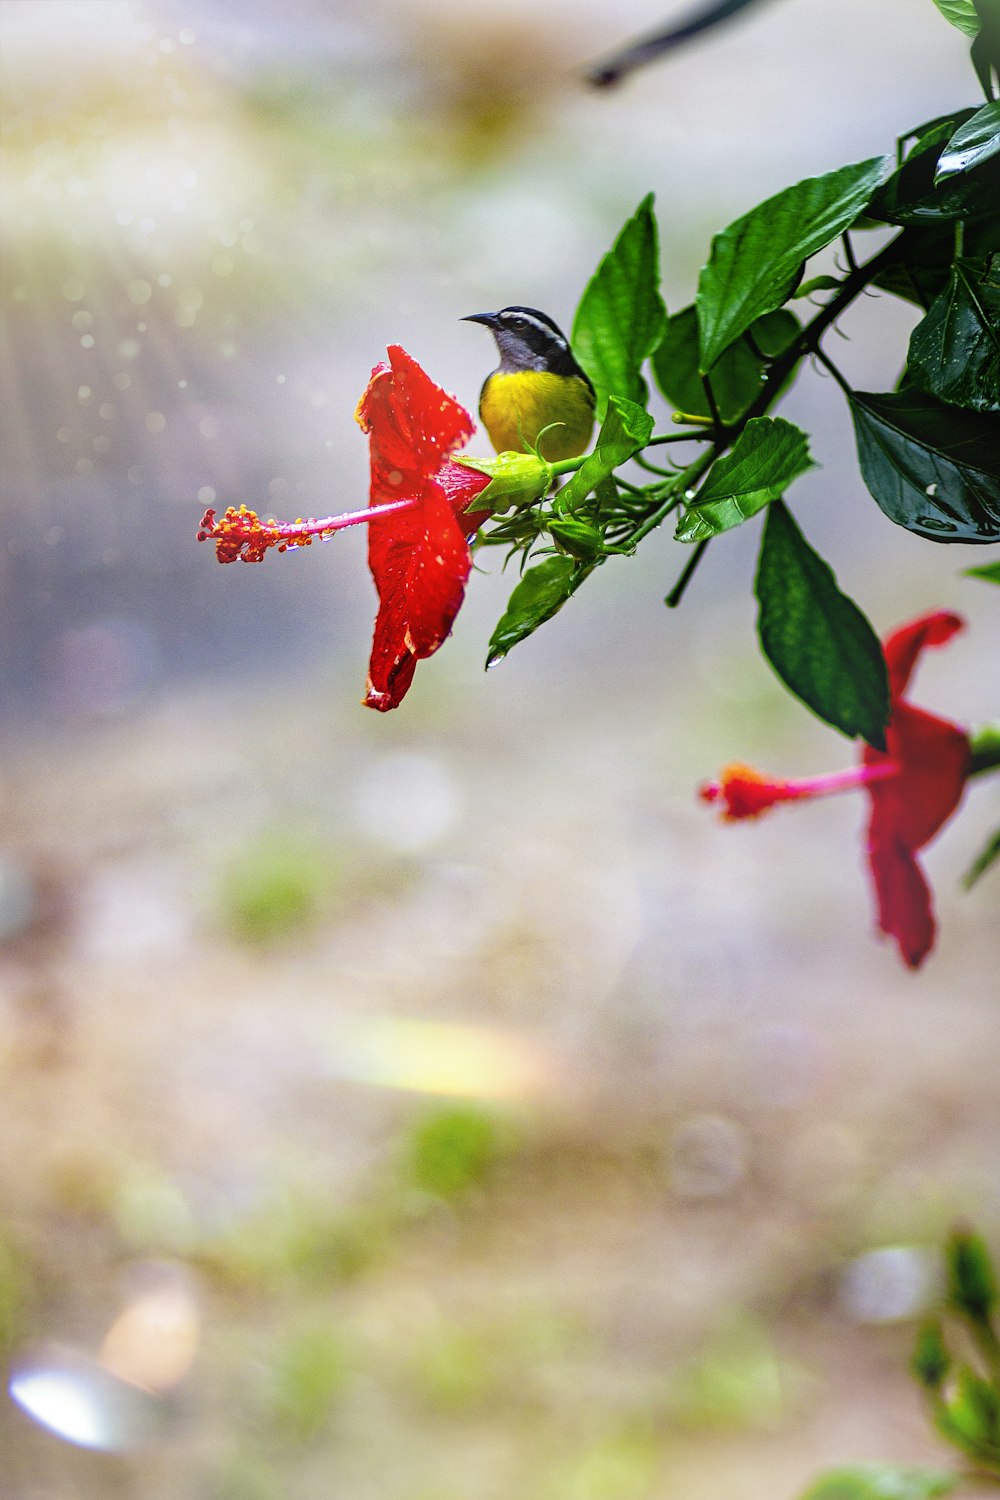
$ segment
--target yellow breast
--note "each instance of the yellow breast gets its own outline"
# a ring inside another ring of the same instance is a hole
[[[528,371],[512,373],[496,373],[490,376],[483,387],[479,411],[496,452],[523,451],[538,446],[543,458],[551,462],[577,456],[586,450],[590,442],[594,417],[594,396],[586,383],[575,376],[564,376],[545,372]]]

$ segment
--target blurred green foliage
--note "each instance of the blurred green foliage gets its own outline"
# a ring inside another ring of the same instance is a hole
[[[957,1476],[941,1472],[923,1471],[880,1465],[857,1465],[830,1472],[808,1490],[801,1500],[931,1500],[951,1493],[955,1486]]]
[[[321,847],[309,839],[286,833],[265,833],[242,849],[221,878],[218,895],[219,919],[226,930],[243,943],[265,946],[307,931],[335,906],[342,880],[339,861],[328,847]]]
[[[960,1327],[947,1326],[940,1318],[928,1320],[919,1332],[911,1367],[928,1395],[937,1431],[996,1481],[1000,1481],[1000,1335],[994,1325],[997,1300],[996,1274],[985,1240],[972,1230],[960,1225],[952,1232],[945,1249],[947,1292],[945,1309]],[[966,1358],[966,1340],[976,1359]]]
[[[484,1410],[494,1402],[504,1399],[505,1388],[512,1378],[510,1351],[500,1330],[486,1327],[469,1327],[449,1324],[432,1332],[415,1346],[409,1366],[409,1386],[418,1399],[444,1414],[455,1415]]]
[[[212,1500],[283,1500],[284,1490],[284,1480],[267,1462],[254,1454],[242,1450],[224,1459],[209,1491]]]
[[[648,1500],[660,1462],[660,1450],[654,1434],[643,1423],[623,1425],[604,1434],[558,1462],[537,1491],[538,1500]]]
[[[411,1184],[419,1190],[444,1199],[454,1199],[486,1183],[497,1164],[515,1148],[516,1138],[510,1122],[485,1109],[463,1105],[436,1110],[420,1118],[403,1138],[401,1152],[403,1169]]]
[[[392,1210],[378,1202],[339,1207],[322,1198],[285,1195],[200,1249],[197,1259],[213,1274],[236,1288],[280,1289],[285,1286],[320,1287],[353,1280],[379,1262],[388,1248],[396,1223]]]
[[[344,1342],[333,1327],[309,1324],[286,1334],[273,1362],[269,1392],[268,1417],[277,1432],[293,1442],[304,1442],[319,1433],[327,1422],[349,1380],[350,1363]]]
[[[780,1362],[766,1328],[743,1314],[727,1319],[697,1355],[675,1373],[668,1386],[667,1411],[673,1424],[688,1430],[722,1430],[769,1426],[778,1422],[786,1411],[789,1387],[794,1385],[797,1372]]]

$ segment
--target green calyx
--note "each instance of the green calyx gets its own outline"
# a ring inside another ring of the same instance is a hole
[[[525,508],[543,498],[552,484],[554,469],[536,454],[506,451],[493,458],[461,457],[455,460],[490,476],[490,483],[469,505],[468,510],[482,510],[488,507],[494,514],[502,514],[512,510]]]
[[[1000,720],[993,720],[974,726],[970,731],[970,777],[1000,769]]]

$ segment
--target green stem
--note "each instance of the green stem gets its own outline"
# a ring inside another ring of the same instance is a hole
[[[669,492],[651,512],[626,539],[627,546],[633,548],[660,524],[665,517],[680,504],[683,497],[682,492],[688,490],[714,462],[716,451],[714,445],[711,451],[700,456],[684,469],[679,471],[669,485]]]
[[[575,472],[581,468],[585,460],[591,454],[585,453],[575,457],[548,463],[548,467],[554,476]]]
[[[640,454],[633,456],[633,461],[641,468],[662,478],[671,479],[676,470],[665,469],[658,465],[654,464]]]
[[[670,608],[676,608],[680,603],[686,590],[698,567],[711,539],[707,538],[697,544],[693,554],[687,563],[674,587],[664,600],[665,605]]]
[[[853,394],[851,387],[836,365],[821,347],[817,347],[814,352],[815,356],[829,372],[849,399]]]
[[[740,419],[730,426],[720,423],[710,432],[679,435],[685,440],[711,440],[711,449],[679,474],[675,490],[686,489],[724,452],[731,447],[749,421],[766,413],[780,392],[793,368],[803,358],[812,353],[826,360],[845,392],[850,393],[847,383],[819,348],[819,340],[829,327],[887,266],[900,257],[902,237],[900,233],[868,261],[853,268],[833,297],[802,330],[791,346],[771,364],[759,395]],[[671,609],[679,604],[709,544],[707,538],[697,548],[665,602]],[[632,547],[657,526],[673,505],[674,501],[656,508],[628,539]],[[659,435],[646,446],[678,440],[678,435]]]
[[[856,274],[859,269],[854,254],[852,244],[849,237],[849,233],[846,231],[842,234],[841,239],[849,269],[851,274]]]
[[[896,236],[873,257],[847,276],[835,295],[803,329],[791,346],[771,365],[759,395],[745,414],[731,431],[731,438],[737,436],[750,419],[764,415],[794,367],[804,356],[818,351],[819,339],[827,329],[885,268],[899,258],[902,250],[901,242],[903,237],[902,233]]]
[[[712,446],[663,485],[650,488],[651,509],[632,531],[625,533],[617,550],[630,552],[682,503],[685,494],[721,454],[731,447],[749,421],[766,413],[797,363],[809,354],[819,354],[849,395],[847,383],[819,348],[819,340],[834,321],[901,253],[901,233],[861,266],[854,264],[835,295],[801,331],[790,347],[771,364],[758,396],[739,420],[730,426],[717,419],[694,431],[655,435],[642,450],[671,443],[690,442],[708,443]],[[707,548],[708,538],[698,544],[665,602],[672,609],[680,602]],[[579,470],[587,454],[550,464],[554,476]],[[602,560],[596,559],[576,572],[569,592],[574,593]],[[976,767],[970,774],[993,767],[993,762]],[[681,420],[698,420],[680,413]]]
[[[645,446],[647,448],[665,444],[683,442],[701,442],[712,441],[714,436],[710,429],[710,424],[706,423],[705,429],[688,432],[669,434],[662,434],[652,437]]]
[[[646,495],[648,491],[622,478],[620,474],[615,474],[614,479],[614,483],[621,488],[630,493],[641,497]]]

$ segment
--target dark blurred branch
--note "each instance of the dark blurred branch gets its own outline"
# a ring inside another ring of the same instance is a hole
[[[656,60],[705,31],[733,17],[740,11],[758,0],[718,0],[718,2],[691,16],[689,20],[633,44],[604,62],[596,65],[585,74],[588,82],[600,87],[613,85],[632,72]]]

